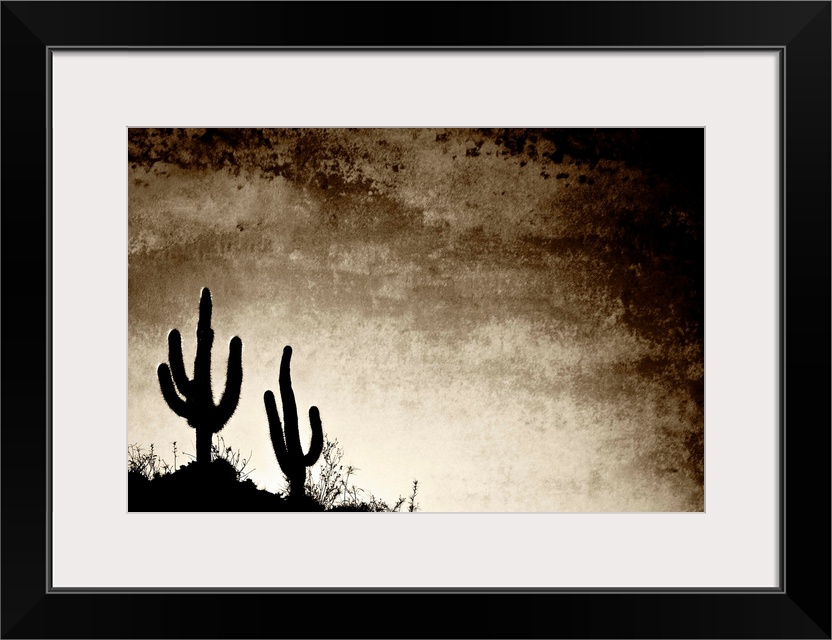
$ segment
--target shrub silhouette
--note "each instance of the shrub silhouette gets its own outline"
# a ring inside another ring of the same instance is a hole
[[[242,381],[242,370],[241,359],[242,343],[239,337],[231,338],[226,387],[219,404],[214,404],[211,382],[211,352],[214,335],[211,326],[212,302],[209,288],[202,288],[197,331],[197,345],[193,379],[188,378],[185,371],[180,332],[174,328],[168,335],[170,365],[163,363],[159,365],[157,373],[162,394],[170,408],[178,415],[186,419],[189,425],[196,429],[196,459],[198,463],[209,463],[211,459],[211,447],[212,435],[220,431],[232,416],[238,404]]]
[[[241,450],[231,451],[220,435],[212,441],[210,464],[197,463],[193,454],[183,453],[193,461],[174,469],[156,452],[153,443],[147,449],[137,444],[128,444],[128,510],[132,512],[383,512],[419,511],[419,506],[415,501],[418,483],[414,479],[411,496],[407,499],[401,496],[390,504],[350,482],[357,470],[349,465],[344,475],[343,450],[336,440],[330,440],[324,432],[322,453],[319,457],[320,466],[317,474],[307,473],[304,495],[292,497],[283,492],[274,493],[260,488],[249,478],[246,470],[249,459],[243,458]]]
[[[280,467],[289,482],[289,497],[295,500],[302,500],[304,496],[304,486],[306,478],[306,469],[316,463],[323,448],[323,431],[318,409],[313,405],[308,412],[312,431],[312,438],[308,453],[304,455],[299,438],[297,408],[291,384],[290,365],[292,350],[290,346],[286,346],[283,351],[279,375],[279,387],[283,408],[285,428],[283,428],[277,411],[274,394],[269,389],[264,394],[264,401],[268,419],[272,444]]]

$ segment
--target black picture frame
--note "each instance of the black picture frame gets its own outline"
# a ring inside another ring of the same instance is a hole
[[[3,638],[196,637],[208,638],[315,637],[830,638],[830,631],[830,86],[830,2],[743,2],[280,3],[240,2],[2,2],[2,47],[2,428],[0,432],[2,539],[0,630]],[[169,593],[143,592],[58,593],[49,589],[48,540],[49,334],[49,111],[50,51],[65,47],[96,49],[136,47],[166,48],[263,47],[298,48],[587,48],[660,50],[667,48],[776,50],[780,53],[782,88],[781,343],[781,586],[773,590],[721,590],[454,592],[425,590],[326,592]]]

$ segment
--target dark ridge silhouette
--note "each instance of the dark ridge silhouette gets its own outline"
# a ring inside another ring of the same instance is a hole
[[[400,496],[392,504],[349,482],[353,474],[343,475],[342,450],[337,440],[329,441],[324,433],[320,472],[317,480],[307,476],[305,492],[291,497],[284,492],[272,493],[255,485],[245,470],[249,460],[232,451],[220,438],[211,447],[211,461],[207,463],[192,462],[175,470],[155,451],[153,444],[147,450],[136,444],[128,446],[128,511],[133,512],[413,512],[420,510],[416,501],[418,481],[414,480],[411,495],[407,498]],[[348,465],[349,471],[355,472],[354,468]]]
[[[242,343],[239,337],[231,338],[226,387],[219,404],[214,404],[211,380],[211,352],[214,335],[211,326],[212,303],[209,288],[202,288],[197,331],[197,345],[193,379],[188,379],[185,371],[180,332],[174,328],[168,335],[170,365],[163,363],[159,365],[157,373],[162,394],[170,408],[178,415],[186,419],[189,425],[196,429],[196,462],[207,463],[211,461],[211,439],[213,434],[219,432],[233,415],[239,400],[242,381],[242,370],[241,359]]]
[[[260,489],[249,479],[240,482],[234,466],[224,459],[216,459],[206,463],[191,462],[175,472],[157,476],[151,479],[135,471],[128,472],[128,510],[132,512],[169,512],[173,511],[210,512],[239,512],[324,511],[323,507],[310,499],[288,501],[284,496]]]
[[[309,411],[310,424],[312,429],[312,438],[308,454],[303,455],[298,428],[298,417],[295,399],[291,384],[290,365],[292,350],[290,346],[286,346],[283,351],[279,376],[279,387],[283,408],[285,428],[283,428],[277,411],[274,394],[268,389],[264,394],[264,401],[268,419],[272,444],[280,467],[289,482],[289,496],[294,500],[303,499],[307,467],[311,467],[317,462],[323,448],[323,431],[318,409],[313,405]]]

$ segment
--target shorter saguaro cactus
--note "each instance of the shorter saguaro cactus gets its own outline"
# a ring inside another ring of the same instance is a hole
[[[269,424],[271,440],[280,467],[289,482],[289,494],[291,498],[303,497],[307,469],[316,463],[323,448],[323,430],[318,408],[313,405],[309,411],[309,416],[312,433],[312,437],[308,453],[303,455],[298,428],[298,413],[290,376],[290,363],[292,352],[291,346],[286,346],[283,351],[279,375],[279,388],[282,401],[285,427],[282,427],[276,406],[274,394],[268,389],[264,394],[264,401]]]
[[[171,409],[178,415],[185,418],[190,426],[196,429],[196,459],[198,463],[206,463],[211,461],[211,437],[223,428],[235,411],[239,401],[243,374],[241,361],[242,343],[239,337],[232,337],[228,362],[226,386],[219,404],[214,404],[211,382],[211,355],[214,333],[211,327],[212,303],[209,288],[202,288],[197,331],[197,345],[193,379],[188,378],[185,369],[182,352],[181,335],[175,328],[168,335],[170,365],[164,363],[160,364],[157,371],[162,395]]]

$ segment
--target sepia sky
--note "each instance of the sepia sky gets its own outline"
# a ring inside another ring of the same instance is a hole
[[[270,441],[262,393],[276,391],[283,346],[293,346],[292,374],[305,448],[309,441],[308,407],[319,406],[325,433],[344,448],[344,462],[357,468],[354,483],[390,504],[419,479],[418,501],[425,512],[694,511],[703,510],[703,135],[701,130],[461,130],[457,129],[129,130],[129,345],[128,442],[154,448],[172,464],[171,442],[193,454],[196,433],[168,408],[160,392],[155,368],[167,359],[167,332],[176,327],[182,334],[186,368],[192,374],[200,290],[209,287],[213,298],[213,382],[217,401],[224,387],[229,340],[236,335],[243,341],[243,384],[239,408],[219,435],[251,461],[253,482],[269,491],[286,490]]]

